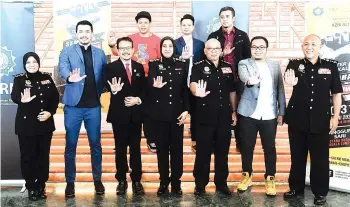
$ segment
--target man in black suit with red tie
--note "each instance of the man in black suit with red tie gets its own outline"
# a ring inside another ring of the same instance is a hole
[[[146,93],[145,90],[145,76],[143,66],[135,61],[131,60],[131,57],[134,51],[133,42],[129,37],[122,37],[117,40],[117,47],[120,58],[117,60],[107,65],[105,77],[106,86],[111,93],[110,104],[106,122],[112,123],[115,142],[115,148],[116,176],[115,176],[119,183],[116,190],[118,195],[122,195],[126,193],[128,185],[126,178],[126,173],[130,170],[127,161],[127,148],[129,145],[130,157],[130,166],[132,170],[130,175],[132,182],[133,194],[140,195],[144,194],[144,190],[142,184],[140,183],[142,170],[140,147],[142,124],[142,101]]]

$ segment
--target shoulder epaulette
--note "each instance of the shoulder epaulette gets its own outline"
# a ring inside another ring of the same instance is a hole
[[[159,61],[159,59],[152,59],[150,60],[148,61],[150,62]]]
[[[22,73],[18,74],[12,76],[14,77],[18,77],[25,76],[25,73]]]
[[[289,61],[298,61],[302,60],[302,58],[289,58]]]
[[[175,62],[176,61],[185,62],[187,61],[182,59],[176,58],[174,57]]]
[[[203,62],[205,60],[200,60],[202,61],[199,61],[193,64],[196,65],[197,65]]]
[[[332,63],[338,63],[336,60],[323,58],[320,60],[326,61]]]

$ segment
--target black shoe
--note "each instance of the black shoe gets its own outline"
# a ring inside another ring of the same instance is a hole
[[[143,195],[145,194],[143,186],[140,182],[133,182],[132,184],[132,188],[134,195]]]
[[[221,193],[225,195],[232,195],[232,193],[230,189],[229,189],[227,185],[222,185],[224,186],[218,186],[216,187],[216,191]]]
[[[288,191],[283,194],[284,199],[293,199],[295,198],[299,195],[303,195],[304,193],[304,191],[288,190],[290,191]]]
[[[104,195],[105,193],[105,188],[101,181],[96,181],[94,182],[95,190],[95,194],[98,195]]]
[[[38,199],[37,194],[38,194],[36,190],[28,190],[28,196],[29,200],[33,201],[37,201]]]
[[[37,195],[38,199],[46,199],[47,197],[45,188],[41,188],[37,191]]]
[[[75,196],[75,187],[74,183],[67,183],[65,191],[65,197],[70,198],[76,197]]]
[[[120,181],[118,184],[116,191],[117,196],[118,195],[122,195],[126,194],[128,186],[128,185],[127,181]]]
[[[153,142],[149,142],[151,143],[147,143],[148,148],[151,152],[156,153],[157,151],[156,144]]]
[[[194,194],[199,196],[205,194],[206,193],[205,188],[199,188],[195,187]]]
[[[315,196],[314,200],[314,204],[317,205],[324,205],[326,202],[326,196]]]
[[[166,185],[160,185],[157,191],[157,195],[160,196],[164,195],[169,193],[168,186]]]
[[[171,193],[176,196],[181,196],[183,193],[181,187],[171,187]]]

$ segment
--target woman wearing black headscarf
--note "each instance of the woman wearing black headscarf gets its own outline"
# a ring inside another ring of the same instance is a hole
[[[165,37],[160,41],[161,58],[149,61],[149,67],[148,86],[150,93],[150,109],[152,121],[153,132],[156,139],[158,166],[160,177],[160,186],[157,192],[158,196],[169,193],[168,186],[171,182],[171,192],[176,195],[182,195],[181,184],[180,178],[183,172],[183,125],[188,113],[189,105],[189,91],[187,84],[188,63],[180,60],[174,57],[174,40],[169,37]],[[169,179],[169,150],[170,154],[171,177]]]
[[[25,73],[15,75],[13,87],[11,95],[12,101],[18,105],[15,123],[15,132],[19,139],[21,158],[21,167],[22,175],[26,182],[26,186],[30,200],[46,199],[45,184],[48,179],[49,171],[49,157],[52,135],[55,128],[53,116],[56,112],[59,101],[59,95],[56,87],[50,75],[39,71],[40,65],[40,59],[36,53],[32,52],[27,52],[23,58],[23,64]]]

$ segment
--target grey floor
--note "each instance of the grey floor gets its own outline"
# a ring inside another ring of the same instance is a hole
[[[263,186],[254,186],[243,193],[237,193],[235,189],[233,195],[229,197],[215,192],[215,188],[212,186],[207,188],[206,195],[199,197],[193,195],[193,184],[183,184],[184,194],[182,197],[175,197],[171,195],[161,197],[157,197],[156,192],[157,188],[157,184],[151,183],[145,183],[146,196],[133,196],[129,187],[128,194],[124,196],[116,196],[115,191],[116,183],[109,183],[105,184],[107,193],[103,196],[95,196],[93,192],[93,185],[89,184],[76,184],[76,198],[65,199],[64,194],[64,190],[65,184],[60,184],[49,184],[47,188],[48,194],[48,199],[34,202],[27,199],[27,192],[20,194],[20,187],[1,187],[1,206],[11,207],[30,206],[40,206],[55,207],[70,206],[85,207],[94,206],[98,207],[107,206],[150,206],[154,207],[159,206],[177,206],[190,207],[194,206],[207,207],[216,206],[229,207],[233,206],[238,207],[296,207],[313,206],[313,194],[308,186],[303,197],[288,202],[283,200],[282,194],[287,188],[286,184],[277,187],[278,191],[278,195],[273,198],[265,196]],[[350,207],[350,194],[330,191],[327,200],[326,206],[338,207]],[[237,185],[231,185],[232,188]]]

